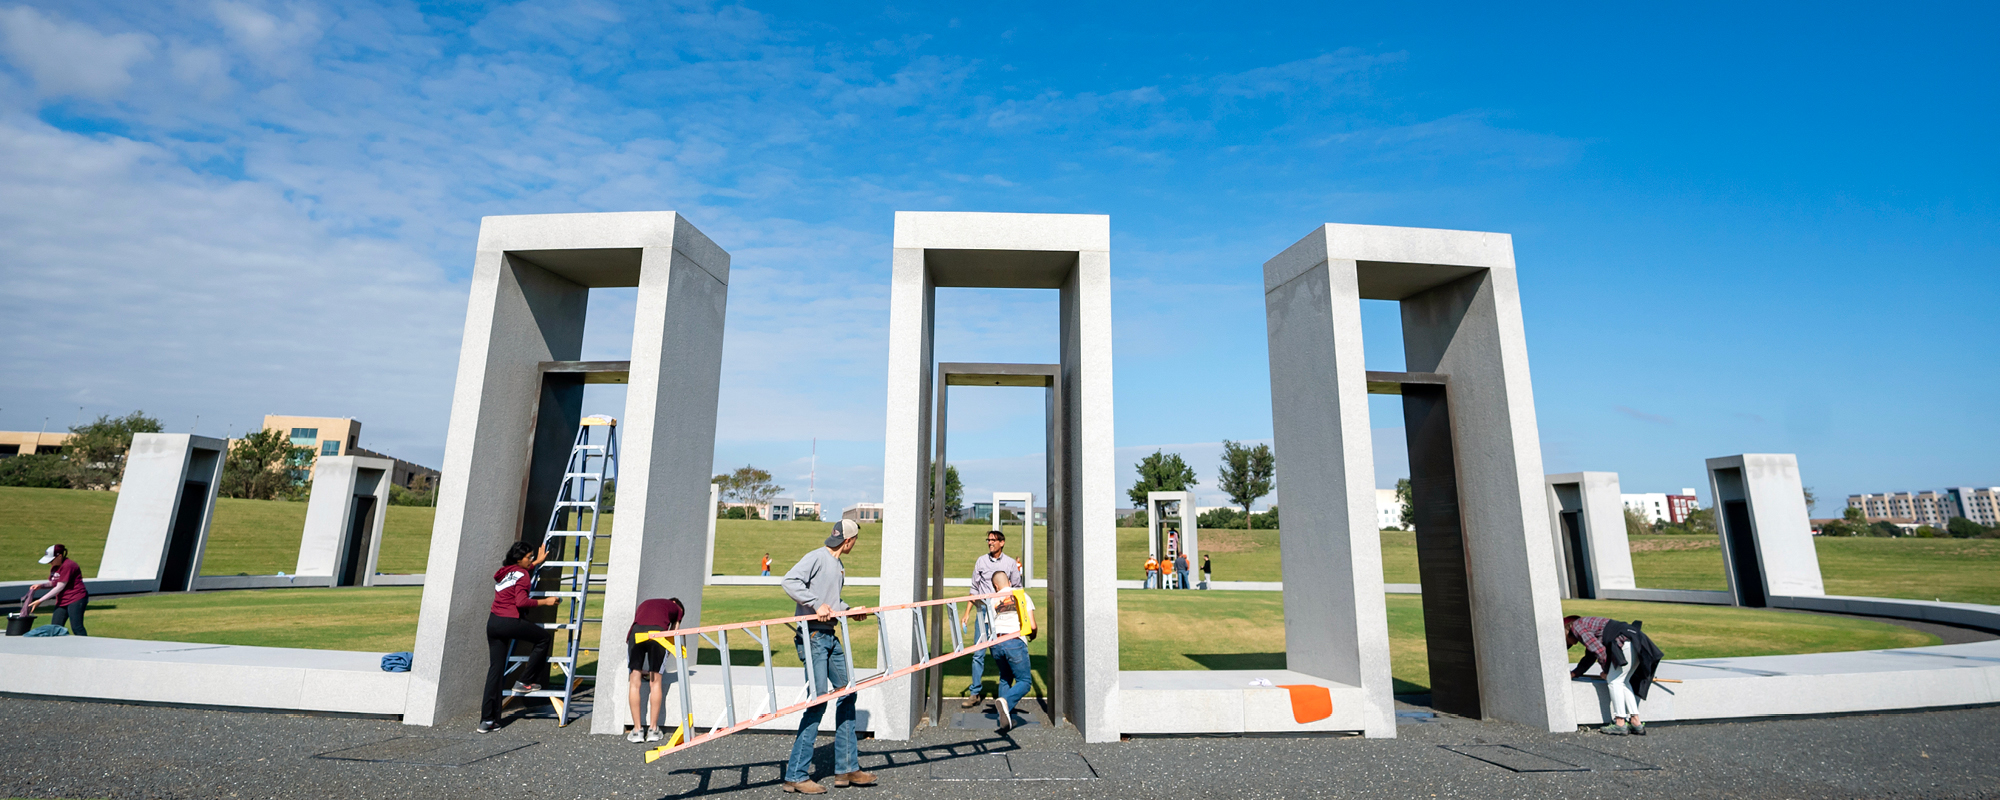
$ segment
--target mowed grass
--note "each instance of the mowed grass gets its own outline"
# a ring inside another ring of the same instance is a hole
[[[204,643],[391,652],[412,649],[421,589],[414,586],[360,589],[289,589],[118,597],[92,603],[88,618],[93,634],[110,637]],[[1267,592],[1225,591],[1127,591],[1119,592],[1121,669],[1135,670],[1285,669],[1282,594]],[[1934,636],[1883,622],[1766,610],[1606,601],[1565,602],[1564,612],[1645,620],[1647,630],[1670,658],[1681,659],[1894,648],[1937,644]],[[1397,693],[1419,693],[1428,690],[1428,671],[1420,597],[1394,594],[1386,598],[1393,675]],[[788,616],[792,604],[776,586],[710,586],[703,592],[704,625]],[[852,658],[858,670],[874,670],[878,638],[875,621],[850,623]],[[733,665],[761,665],[763,652],[754,639],[739,632],[730,637]],[[789,627],[772,628],[773,665],[799,667]],[[1044,636],[1029,645],[1037,681],[1046,686],[1048,640]],[[969,676],[968,659],[947,665],[947,688],[956,694]],[[853,587],[844,594],[850,605],[872,605],[877,599],[871,587]],[[702,663],[719,663],[719,654],[704,645]],[[1046,622],[1046,593],[1031,592]],[[482,651],[466,654],[471,664],[484,665]],[[596,641],[595,625],[584,630],[585,642]],[[909,624],[900,613],[888,622]],[[581,668],[595,669],[588,656]]]

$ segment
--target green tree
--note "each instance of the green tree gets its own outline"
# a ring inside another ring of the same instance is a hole
[[[1415,509],[1412,484],[1408,478],[1402,478],[1397,481],[1395,489],[1396,495],[1401,505],[1399,520],[1400,527],[1404,530],[1414,530]]]
[[[1902,528],[1894,523],[1885,520],[1876,522],[1869,526],[1869,535],[1884,538],[1893,538],[1902,536],[1904,532]]]
[[[1952,538],[1976,538],[1988,532],[1986,527],[1964,517],[1952,517],[1947,524],[1946,531]]]
[[[1265,512],[1251,515],[1248,520],[1248,527],[1256,529],[1270,529],[1275,530],[1279,528],[1279,510],[1278,506],[1273,506]]]
[[[1812,510],[1816,507],[1816,497],[1812,487],[1803,487],[1803,498],[1810,514]]]
[[[722,500],[729,502],[750,503],[765,503],[783,493],[784,487],[773,484],[771,472],[746,465],[728,473],[716,475],[711,481],[721,485]]]
[[[1198,514],[1197,524],[1200,529],[1220,529],[1247,528],[1249,520],[1248,516],[1229,507],[1218,507]]]
[[[1136,507],[1143,508],[1147,507],[1147,493],[1157,491],[1185,491],[1198,484],[1195,471],[1177,454],[1164,454],[1158,450],[1153,454],[1146,456],[1135,466],[1140,477],[1128,492],[1128,496]]]
[[[313,458],[313,447],[292,445],[285,433],[275,429],[266,429],[251,433],[233,443],[225,462],[220,494],[227,497],[253,499],[299,499],[308,492],[307,484],[293,478],[292,471],[301,468]]]
[[[1275,462],[1271,447],[1267,444],[1259,444],[1254,447],[1248,447],[1225,439],[1222,444],[1224,449],[1217,484],[1235,503],[1243,507],[1243,515],[1247,519],[1251,513],[1251,504],[1272,492]]]
[[[1697,508],[1690,511],[1681,525],[1685,533],[1713,535],[1717,533],[1714,511],[1712,508]]]
[[[1625,507],[1623,513],[1625,526],[1628,537],[1653,533],[1651,523],[1642,512],[1630,507]]]
[[[954,465],[947,465],[945,469],[945,494],[943,508],[947,520],[958,523],[965,512],[963,497],[963,485],[958,471]],[[933,476],[937,465],[933,464]]]
[[[122,417],[102,415],[92,422],[70,428],[71,436],[62,448],[69,487],[76,489],[108,489],[121,480],[125,458],[135,433],[157,433],[163,430],[160,421],[138,410]]]
[[[406,506],[434,507],[436,503],[436,490],[428,476],[420,475],[413,477],[408,487],[391,484],[389,505]]]
[[[70,484],[66,462],[59,454],[20,455],[0,460],[0,486],[39,488],[69,488]]]

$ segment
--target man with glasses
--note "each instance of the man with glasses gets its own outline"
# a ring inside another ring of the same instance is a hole
[[[971,581],[971,593],[976,594],[989,594],[995,591],[993,576],[997,573],[1007,573],[1009,586],[1024,586],[1019,562],[1004,553],[1006,538],[1001,530],[991,530],[987,535],[988,552],[976,560]],[[973,708],[987,702],[984,687],[984,666],[989,657],[997,659],[998,655],[989,648],[971,655],[971,681],[961,708]],[[966,615],[977,615],[972,619],[974,642],[983,641],[992,637],[991,619],[985,603],[970,603],[961,616],[961,625]]]

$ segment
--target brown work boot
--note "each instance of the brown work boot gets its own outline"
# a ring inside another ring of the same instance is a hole
[[[853,772],[842,774],[835,777],[835,788],[862,787],[875,785],[877,778],[873,773],[858,770]]]
[[[811,779],[799,782],[784,782],[781,787],[785,793],[820,794],[829,791],[824,787]]]
[[[961,708],[969,709],[981,705],[986,702],[982,694],[976,693],[969,696],[961,702]]]

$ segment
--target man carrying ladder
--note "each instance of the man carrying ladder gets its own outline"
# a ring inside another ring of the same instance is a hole
[[[795,640],[801,660],[808,663],[816,694],[821,695],[848,684],[847,659],[832,614],[850,608],[840,599],[844,583],[844,565],[840,558],[854,549],[860,528],[853,519],[836,522],[823,547],[808,553],[782,578],[783,591],[797,604],[796,615],[812,617]],[[855,733],[855,694],[849,694],[835,700],[834,761],[836,787],[875,785],[876,775],[860,770]],[[790,793],[819,794],[828,791],[810,777],[817,733],[827,704],[821,703],[804,709],[783,778],[783,791]]]

